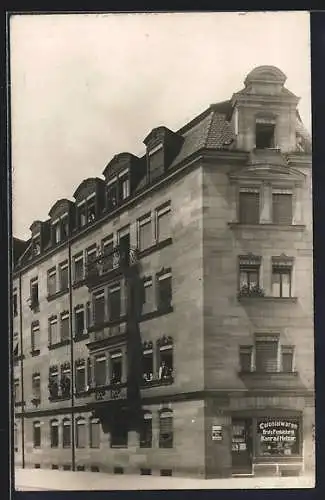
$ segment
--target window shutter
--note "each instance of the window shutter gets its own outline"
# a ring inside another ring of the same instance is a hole
[[[293,218],[292,209],[292,194],[278,193],[273,193],[272,197],[273,205],[273,222],[276,224],[292,224],[292,216]]]
[[[256,371],[261,372],[276,372],[278,364],[278,341],[269,341],[257,340],[256,343]]]
[[[240,196],[239,201],[240,199],[239,208],[240,206],[239,214],[240,222],[246,224],[255,224],[259,223],[259,192],[240,192]]]

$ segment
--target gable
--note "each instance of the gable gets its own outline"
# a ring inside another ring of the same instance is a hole
[[[81,201],[97,191],[97,186],[102,183],[104,183],[105,182],[98,178],[90,178],[83,180],[76,190],[73,196],[77,202]]]
[[[65,213],[69,212],[70,207],[72,204],[69,200],[65,199],[60,199],[54,204],[49,212],[49,215],[51,219],[55,219],[59,217]]]

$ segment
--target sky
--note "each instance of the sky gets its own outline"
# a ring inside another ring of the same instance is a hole
[[[255,67],[261,65],[275,65],[287,75],[286,87],[301,98],[298,108],[306,128],[311,131],[310,74],[310,33],[308,12],[285,12],[231,13],[183,13],[155,14],[149,13],[115,14],[13,15],[10,20],[11,123],[12,161],[13,236],[25,239],[30,237],[29,228],[34,220],[46,220],[51,207],[60,198],[73,199],[74,192],[83,179],[90,177],[101,177],[105,167],[115,154],[126,151],[140,156],[145,150],[143,140],[154,127],[163,125],[175,131],[213,103],[229,99],[234,92],[241,89],[246,75]]]

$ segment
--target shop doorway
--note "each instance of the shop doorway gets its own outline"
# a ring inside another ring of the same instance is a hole
[[[233,474],[252,474],[252,419],[232,419],[232,470]]]

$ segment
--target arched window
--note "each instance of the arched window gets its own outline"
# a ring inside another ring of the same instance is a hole
[[[149,411],[145,411],[143,415],[142,426],[141,424],[140,434],[139,439],[140,437],[140,448],[151,448],[152,446],[152,413]]]
[[[159,416],[159,448],[173,448],[173,411],[170,409],[161,409]]]
[[[51,420],[50,425],[50,435],[51,447],[54,448],[58,447],[59,443],[59,424],[58,420],[54,419],[56,420]]]
[[[90,425],[89,429],[90,433],[90,447],[93,448],[99,448],[100,446],[100,422],[98,418],[93,418],[91,419],[90,420]]]
[[[79,448],[85,448],[86,446],[86,423],[85,419],[81,418],[79,418],[76,422],[76,447]]]
[[[33,446],[34,448],[42,446],[41,445],[41,426],[39,421],[35,421],[34,423],[33,421]]]
[[[62,446],[65,448],[69,448],[71,445],[71,423],[70,419],[66,418],[64,418],[62,424],[62,432],[63,430],[62,439]]]

